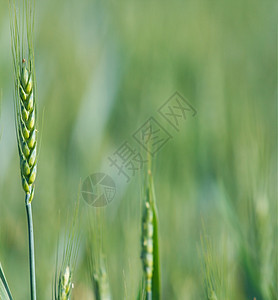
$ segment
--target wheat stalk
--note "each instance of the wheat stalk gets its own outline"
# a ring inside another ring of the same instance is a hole
[[[36,117],[35,77],[34,64],[33,32],[34,18],[34,2],[30,0],[23,0],[22,32],[20,37],[20,31],[18,19],[14,1],[10,3],[11,31],[13,60],[14,68],[15,98],[15,118],[17,141],[20,160],[20,166],[22,185],[25,192],[25,201],[28,225],[29,251],[30,277],[31,299],[36,300],[35,258],[33,226],[31,203],[34,196],[34,186],[37,170],[37,140]]]

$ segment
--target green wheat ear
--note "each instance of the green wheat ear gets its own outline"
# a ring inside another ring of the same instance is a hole
[[[153,234],[154,230],[153,225],[153,213],[149,200],[148,196],[145,204],[142,221],[142,258],[143,268],[145,276],[146,290],[147,293],[151,293],[152,289],[153,266]]]
[[[93,216],[92,221],[90,220],[87,251],[88,253],[88,267],[89,275],[91,279],[93,287],[95,299],[98,300],[111,300],[112,296],[110,286],[106,257],[104,249],[103,240],[103,234],[105,223],[105,212],[101,209],[96,209]]]
[[[34,191],[34,182],[36,177],[37,167],[37,141],[36,118],[34,102],[34,96],[33,77],[32,70],[27,68],[25,60],[23,62],[21,67],[21,71],[19,85],[19,94],[18,101],[19,103],[17,113],[17,130],[18,144],[20,159],[21,174],[22,180],[22,185],[25,192],[30,195],[29,202],[31,202],[33,197]]]
[[[154,188],[152,174],[149,168],[148,175],[148,180],[145,199],[144,203],[142,219],[142,232],[141,243],[142,251],[141,255],[144,277],[144,287],[146,295],[146,299],[150,300],[155,299],[159,300],[161,296],[160,287],[160,272],[159,249],[158,224],[158,218]]]
[[[71,296],[72,290],[74,286],[73,281],[73,277],[75,269],[78,252],[80,242],[79,233],[78,234],[79,228],[78,220],[79,212],[79,198],[76,203],[74,213],[70,224],[68,219],[67,226],[67,234],[66,241],[64,245],[62,262],[58,268],[58,252],[57,250],[56,266],[56,270],[53,284],[52,297],[53,300],[69,300]]]
[[[72,287],[72,281],[71,283],[72,277],[72,273],[69,266],[67,266],[64,271],[65,272],[61,273],[60,279],[59,282],[59,286],[58,290],[59,290],[58,298],[62,300],[66,300],[69,299]]]
[[[34,195],[34,183],[36,178],[37,168],[37,134],[36,99],[36,92],[34,62],[33,37],[33,20],[34,22],[33,7],[34,3],[31,1],[23,0],[24,12],[24,18],[25,22],[22,26],[22,32],[26,30],[26,35],[24,38],[23,34],[19,35],[18,19],[14,2],[11,5],[11,25],[12,47],[14,70],[15,94],[15,112],[16,116],[15,121],[19,155],[20,159],[20,167],[22,183],[23,188],[26,194],[26,201],[31,202]]]
[[[216,250],[211,238],[207,235],[204,222],[203,227],[200,239],[201,250],[202,272],[204,291],[205,298],[209,300],[226,299],[230,298],[228,294],[227,287],[227,266],[226,257],[221,257],[220,253]],[[225,253],[227,252],[223,251]]]

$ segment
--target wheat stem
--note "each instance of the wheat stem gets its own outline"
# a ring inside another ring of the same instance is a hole
[[[30,284],[31,296],[31,300],[36,300],[36,285],[35,266],[35,258],[34,239],[33,224],[32,215],[32,211],[31,202],[29,202],[30,194],[26,194],[26,209],[28,225],[28,230],[29,250],[29,257],[30,277]]]
[[[152,300],[152,292],[150,291],[148,291],[146,297],[147,300]]]

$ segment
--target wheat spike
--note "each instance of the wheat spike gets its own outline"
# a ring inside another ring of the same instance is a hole
[[[20,79],[18,82],[18,94],[19,96],[17,108],[17,131],[18,145],[20,160],[20,165],[22,181],[22,185],[24,190],[29,197],[29,202],[31,202],[33,197],[34,191],[34,182],[36,177],[37,167],[37,141],[36,118],[36,111],[35,107],[34,94],[33,77],[31,69],[31,64],[29,64],[30,68],[27,67],[27,62],[23,59],[21,70]]]
[[[153,181],[151,169],[151,158],[149,164],[148,174],[146,178],[146,183],[147,187],[146,190],[145,199],[143,203],[142,222],[141,250],[142,249],[141,255],[143,270],[143,283],[143,291],[144,297],[148,300],[154,299],[158,300],[161,299],[160,276],[159,242],[158,229],[158,216],[156,204],[156,200]],[[140,288],[139,293],[140,295],[142,288]]]
[[[17,139],[20,161],[20,165],[22,184],[24,190],[26,194],[26,203],[30,203],[32,201],[34,193],[34,183],[36,178],[37,168],[37,132],[36,125],[37,121],[36,112],[36,89],[33,40],[34,12],[34,4],[33,0],[23,0],[23,18],[22,27],[20,29],[21,20],[18,18],[15,3],[11,1],[10,4],[11,30],[14,71],[15,95],[15,117]],[[22,34],[20,34],[21,30],[22,29]]]
[[[152,289],[153,266],[153,236],[154,232],[153,221],[153,212],[150,203],[147,198],[147,200],[145,203],[142,221],[142,256],[141,254],[142,259],[143,269],[145,277],[146,287],[145,285],[147,295],[151,295]]]
[[[69,265],[67,266],[62,276],[60,277],[58,291],[58,299],[61,300],[66,300],[70,299],[70,295],[72,288],[73,285],[71,281],[72,276]]]
[[[70,223],[69,219],[66,226],[67,230],[66,236],[67,234],[66,240],[64,245],[62,262],[60,267],[58,269],[58,249],[57,247],[56,269],[55,276],[53,284],[53,289],[52,300],[70,300],[72,290],[74,286],[73,284],[73,280],[76,263],[79,246],[80,241],[78,232],[79,230],[78,219],[79,203],[79,199],[76,204],[73,217]]]

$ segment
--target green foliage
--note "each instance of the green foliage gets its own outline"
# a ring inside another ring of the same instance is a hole
[[[58,211],[66,211],[71,204],[80,180],[95,172],[102,171],[112,153],[128,138],[133,141],[132,135],[151,115],[173,136],[156,155],[155,187],[159,210],[160,256],[162,275],[161,294],[163,299],[204,299],[202,269],[196,246],[200,244],[201,220],[205,220],[206,235],[211,239],[214,253],[222,255],[222,234],[228,236],[227,249],[230,299],[245,300],[260,296],[264,299],[277,300],[277,212],[276,205],[277,201],[276,88],[276,40],[277,6],[275,0],[263,1],[204,1],[104,1],[86,0],[74,1],[37,0],[36,5],[36,27],[35,31],[37,98],[39,105],[45,108],[45,123],[40,158],[40,175],[36,180],[36,200],[34,210],[37,268],[38,299],[50,298],[51,263],[56,251],[55,237],[59,224]],[[16,299],[28,299],[28,287],[23,277],[27,270],[25,260],[27,249],[24,241],[26,218],[18,204],[21,191],[17,160],[12,119],[12,83],[8,9],[7,1],[0,1],[0,83],[3,93],[2,104],[0,157],[0,255],[5,258],[6,274]],[[142,174],[137,171],[129,184],[117,184],[117,197],[106,207],[107,227],[103,239],[106,245],[105,257],[111,293],[118,299],[135,298],[142,273],[140,254],[141,217],[139,207]],[[177,89],[198,111],[194,118],[179,119],[179,133],[158,114],[157,110]],[[82,264],[73,278],[78,279],[72,292],[72,299],[92,299],[92,283],[82,279],[88,267]],[[131,146],[145,154],[144,148],[134,142]],[[81,202],[85,212],[94,209]],[[87,232],[87,222],[81,229]],[[115,181],[123,177],[115,174]],[[125,287],[122,278],[123,271],[125,275]]]

